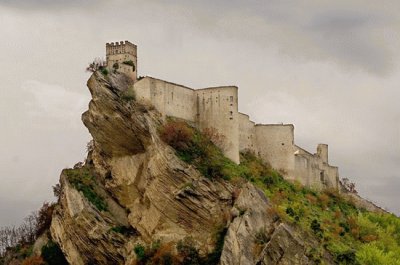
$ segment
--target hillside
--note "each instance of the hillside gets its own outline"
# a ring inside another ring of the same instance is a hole
[[[219,145],[222,136],[212,131],[200,132],[183,121],[170,118],[164,121],[153,106],[136,100],[130,79],[122,74],[111,74],[95,72],[87,82],[92,98],[89,108],[82,116],[82,120],[94,139],[88,146],[87,160],[70,169],[64,169],[61,174],[57,202],[51,212],[51,221],[37,237],[34,250],[24,255],[17,255],[21,250],[18,244],[9,250],[1,261],[6,264],[61,264],[58,258],[63,255],[69,264],[306,264],[400,264],[400,219],[373,207],[368,210],[358,201],[333,189],[320,192],[285,180],[277,172],[251,152],[242,152],[240,166],[223,156],[223,146]],[[51,247],[62,251],[50,257],[46,254]]]

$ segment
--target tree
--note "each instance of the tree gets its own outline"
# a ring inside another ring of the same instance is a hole
[[[86,71],[91,72],[96,72],[97,70],[101,70],[105,68],[107,63],[106,62],[104,59],[98,57],[94,59],[93,62],[89,63],[88,68],[87,66]]]

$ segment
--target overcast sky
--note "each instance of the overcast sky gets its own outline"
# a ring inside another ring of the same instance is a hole
[[[356,182],[360,194],[399,214],[400,188],[400,71],[399,67],[400,45],[400,1],[378,1],[360,0],[330,1],[326,0],[204,1],[186,1],[116,0],[111,1],[71,0],[0,0],[0,226],[17,224],[31,211],[39,208],[43,201],[53,200],[51,186],[57,183],[61,169],[83,160],[90,136],[80,120],[81,113],[86,110],[90,97],[86,84],[89,74],[83,70],[94,57],[105,57],[105,42],[128,40],[138,45],[138,72],[195,88],[220,85],[237,85],[239,89],[239,110],[250,115],[256,123],[293,123],[295,127],[295,143],[313,153],[318,143],[328,143],[330,164],[339,166],[341,177],[347,177]]]

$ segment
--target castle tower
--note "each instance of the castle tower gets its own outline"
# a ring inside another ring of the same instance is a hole
[[[137,45],[133,44],[128,41],[122,41],[114,43],[106,43],[106,53],[107,67],[110,72],[115,71],[119,72],[124,73],[129,76],[135,81],[137,80]]]

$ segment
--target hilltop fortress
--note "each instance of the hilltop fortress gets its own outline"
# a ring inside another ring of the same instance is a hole
[[[338,168],[328,164],[328,146],[324,144],[319,144],[315,153],[313,154],[294,144],[294,126],[290,124],[256,124],[250,120],[248,115],[238,112],[238,86],[225,86],[194,89],[181,85],[147,76],[137,80],[137,46],[127,41],[115,43],[106,43],[107,69],[124,73],[134,80],[134,89],[137,100],[152,104],[161,114],[164,118],[169,116],[186,120],[200,129],[213,128],[225,136],[224,152],[226,156],[236,163],[240,163],[239,151],[249,150],[260,156],[266,162],[279,171],[289,180],[296,180],[305,185],[320,189],[331,188],[339,189],[339,179]]]

